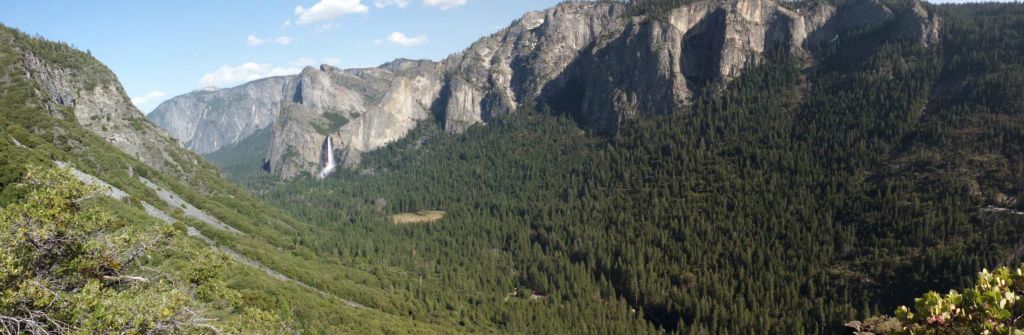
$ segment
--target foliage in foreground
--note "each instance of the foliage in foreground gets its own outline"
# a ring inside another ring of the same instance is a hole
[[[895,310],[895,318],[889,316],[872,318],[863,322],[853,321],[847,325],[855,330],[860,334],[1024,334],[1024,298],[1024,267],[1013,268],[1001,267],[991,272],[986,269],[978,274],[976,285],[961,292],[952,289],[946,294],[939,294],[933,290],[914,300],[914,307],[901,306]]]
[[[207,249],[193,247],[171,226],[140,227],[126,223],[106,208],[98,189],[79,183],[67,170],[29,168],[22,187],[27,189],[25,198],[0,210],[0,333],[26,334],[233,333],[288,333],[288,328],[276,316],[259,310],[242,308],[238,293],[226,287],[222,274],[227,260]],[[185,268],[166,268],[152,261],[167,256],[171,252],[190,261]]]

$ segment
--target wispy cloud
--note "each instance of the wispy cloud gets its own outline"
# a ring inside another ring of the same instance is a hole
[[[406,8],[409,4],[411,0],[375,0],[374,3],[375,7],[382,8],[391,6],[395,6],[399,8]]]
[[[362,4],[362,0],[322,0],[307,9],[300,5],[296,7],[294,12],[297,17],[295,20],[295,24],[304,25],[331,20],[345,15],[359,13],[366,13],[369,9],[366,5]]]
[[[322,24],[318,26],[314,29],[318,32],[324,32],[334,30],[336,26],[334,22],[329,22],[331,23]]]
[[[246,40],[247,45],[252,46],[258,46],[263,45],[268,43],[272,43],[282,45],[286,45],[291,43],[291,39],[287,36],[282,36],[274,38],[260,38],[254,34],[250,34]]]
[[[423,3],[427,6],[436,7],[445,10],[461,6],[466,4],[468,0],[424,0]]]
[[[140,107],[161,98],[166,96],[166,93],[156,90],[155,90],[141,96],[133,97],[131,98],[131,102],[138,107]]]
[[[418,46],[426,43],[429,41],[427,35],[423,34],[414,37],[410,37],[405,34],[397,31],[392,33],[387,37],[387,41],[393,44],[401,46],[408,47]]]
[[[198,83],[202,87],[212,86],[221,87],[225,87],[267,77],[297,74],[301,71],[301,66],[276,67],[268,63],[262,63],[249,62],[235,66],[225,65],[212,72],[204,74]]]
[[[337,66],[341,63],[341,59],[332,57],[327,57],[318,59],[309,57],[302,57],[290,62],[287,66],[275,66],[269,63],[263,63],[249,62],[238,65],[224,65],[212,72],[207,73],[203,75],[199,82],[200,87],[227,87],[251,81],[268,77],[292,75],[300,73],[305,66],[317,66],[321,64],[325,64]],[[162,97],[164,93],[158,92],[154,92],[161,94],[157,98]]]

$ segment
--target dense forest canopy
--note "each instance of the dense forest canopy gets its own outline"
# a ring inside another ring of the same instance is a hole
[[[308,179],[283,182],[259,172],[260,154],[242,154],[265,146],[265,135],[208,156],[233,180],[299,218],[329,229],[323,236],[292,234],[294,242],[357,267],[392,266],[408,271],[425,305],[409,311],[418,317],[461,319],[460,324],[483,325],[504,331],[544,333],[581,332],[613,333],[661,330],[689,334],[758,333],[785,334],[849,332],[845,322],[891,312],[926,291],[969,286],[980,269],[1020,261],[1019,244],[1023,237],[1020,196],[1024,186],[1024,58],[1024,7],[1018,4],[967,4],[934,7],[943,20],[941,43],[930,48],[891,38],[884,26],[850,33],[816,53],[813,61],[779,53],[673,114],[628,121],[615,136],[589,135],[556,109],[542,103],[455,136],[426,121],[406,139],[369,155],[362,166],[321,181]],[[392,225],[390,215],[426,210],[446,211],[444,219],[427,225]]]
[[[942,19],[941,42],[931,46],[892,37],[890,24],[846,33],[806,57],[776,51],[728,82],[711,82],[689,105],[670,114],[625,120],[615,135],[588,133],[563,106],[539,101],[458,134],[446,133],[435,119],[423,122],[406,138],[367,155],[361,165],[321,180],[306,178],[283,181],[260,170],[271,135],[267,130],[206,157],[249,194],[225,181],[211,165],[176,147],[167,158],[193,170],[176,176],[144,164],[81,126],[71,107],[55,105],[23,67],[28,55],[80,76],[85,89],[116,80],[112,72],[86,53],[2,27],[0,36],[0,329],[12,333],[337,333],[824,334],[864,331],[1013,331],[1020,328],[1021,270],[977,271],[1024,262],[1024,26],[1024,4],[930,5]],[[197,221],[188,205],[168,205],[148,183],[155,183],[238,231],[223,231]],[[120,201],[78,181],[74,169],[54,168],[58,160],[114,185],[128,194]],[[656,15],[687,1],[653,0],[634,3],[632,15]],[[154,207],[172,219],[165,221],[150,215]]]

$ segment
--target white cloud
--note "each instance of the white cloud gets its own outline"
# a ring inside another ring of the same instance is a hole
[[[257,46],[262,45],[268,43],[274,43],[282,45],[286,45],[290,43],[291,39],[286,36],[282,36],[274,38],[260,38],[254,34],[250,34],[246,40],[247,45],[252,46]]]
[[[292,21],[293,20],[289,19],[285,21],[284,21],[281,26],[281,29],[287,28],[292,26]]]
[[[221,87],[225,87],[267,77],[289,75],[295,74],[301,72],[301,67],[296,66],[286,67],[275,67],[271,64],[267,63],[261,64],[253,62],[249,62],[235,66],[225,65],[214,71],[203,75],[199,82],[200,87],[214,86]]]
[[[332,21],[331,23],[323,24],[316,27],[316,31],[319,32],[324,32],[333,30],[335,27],[335,25]]]
[[[461,6],[466,4],[468,0],[424,0],[423,2],[425,6],[437,7],[443,10],[445,10]]]
[[[257,46],[262,44],[266,42],[264,40],[257,37],[253,34],[252,34],[247,37],[247,41],[246,41],[249,46]]]
[[[295,8],[295,15],[298,15],[295,23],[302,25],[331,20],[344,15],[368,12],[368,7],[362,4],[362,0],[322,0],[307,9],[300,5]]]
[[[384,43],[384,39],[377,39],[373,41],[373,44],[378,45],[380,45]]]
[[[225,65],[213,72],[205,74],[199,82],[200,86],[205,87],[211,86],[220,87],[226,87],[268,77],[290,75],[296,74],[301,72],[304,67],[311,66],[316,67],[322,64],[326,64],[336,66],[342,62],[339,58],[328,57],[317,59],[309,57],[301,57],[290,62],[285,66],[274,66],[268,63],[262,63],[249,62],[235,66]]]
[[[161,91],[155,90],[141,96],[131,98],[131,102],[137,106],[145,105],[167,95]]]
[[[378,8],[382,8],[390,6],[395,6],[401,8],[406,8],[411,0],[375,0],[374,5]]]
[[[393,32],[387,37],[387,41],[393,44],[408,47],[418,46],[427,43],[428,39],[427,35],[419,35],[414,37],[410,37],[400,32]]]

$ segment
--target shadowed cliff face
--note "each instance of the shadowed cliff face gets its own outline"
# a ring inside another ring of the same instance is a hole
[[[509,27],[472,45],[468,49],[445,60],[446,88],[445,93],[446,101],[442,103],[445,129],[452,132],[460,132],[474,124],[486,122],[492,117],[515,110],[521,102],[535,100],[546,86],[551,85],[579,58],[583,51],[604,37],[620,34],[623,29],[625,6],[621,4],[605,3],[566,3],[546,11],[528,13]]]
[[[266,161],[272,171],[283,178],[314,174],[320,169],[321,145],[331,135],[341,164],[350,167],[358,163],[361,153],[382,147],[405,136],[417,123],[435,117],[448,132],[461,132],[474,125],[485,124],[496,116],[514,111],[523,103],[541,103],[572,115],[582,127],[604,133],[614,133],[624,119],[675,112],[707,88],[739,76],[747,67],[759,63],[770,52],[789,52],[804,58],[849,32],[886,25],[893,25],[892,38],[918,41],[926,46],[937,42],[939,21],[919,3],[898,13],[876,0],[852,0],[837,8],[823,1],[793,11],[771,0],[698,1],[655,16],[628,16],[628,5],[620,3],[564,3],[545,11],[527,13],[507,28],[472,44],[469,48],[438,63],[400,60],[373,69],[341,70],[330,67],[308,68],[285,84]],[[198,147],[201,129],[196,129],[187,143]],[[229,117],[199,117],[229,120],[234,113],[212,110],[201,115],[223,113]],[[228,143],[222,140],[203,149],[213,149]],[[231,131],[235,142],[246,135]],[[242,98],[241,106],[252,103]],[[174,129],[191,126],[165,126]]]

